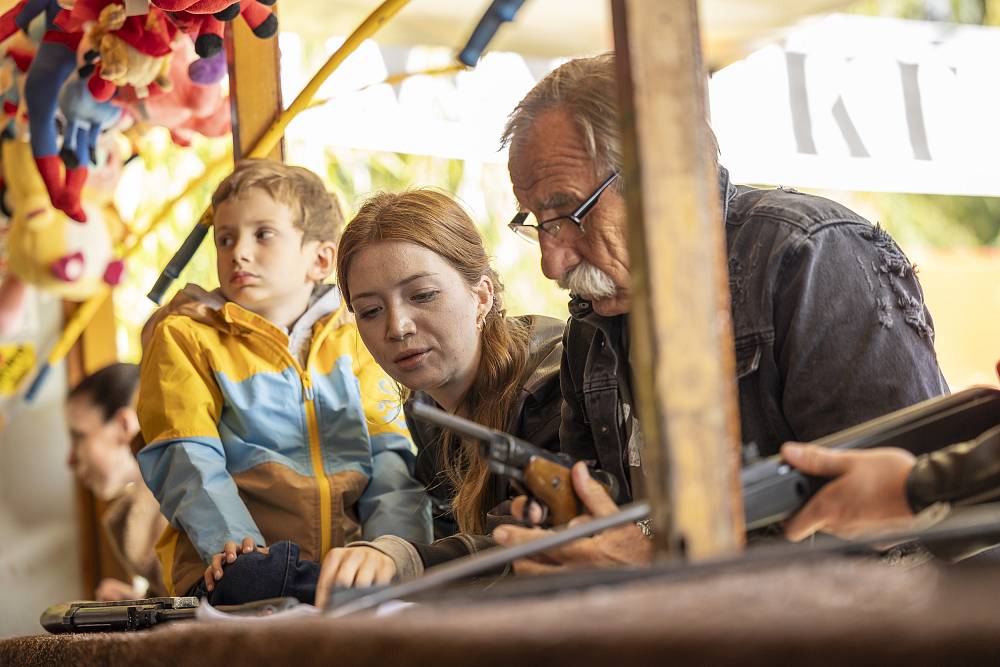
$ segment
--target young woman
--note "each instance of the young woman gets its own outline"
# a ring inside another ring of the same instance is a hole
[[[345,229],[338,251],[338,282],[366,346],[383,369],[400,384],[407,409],[415,401],[429,401],[448,411],[510,433],[544,448],[558,450],[559,406],[559,370],[563,322],[540,316],[507,317],[503,305],[503,284],[490,264],[479,233],[465,210],[448,195],[428,188],[398,193],[381,193],[369,199]],[[322,605],[331,586],[363,586],[420,575],[424,568],[493,545],[488,533],[503,520],[497,507],[510,497],[507,481],[491,474],[477,452],[476,445],[407,418],[418,451],[417,478],[426,484],[435,505],[437,542],[425,546],[389,536],[331,551],[324,561],[317,589],[317,605]]]
[[[166,526],[166,521],[160,513],[158,503],[144,483],[131,444],[139,429],[134,403],[138,387],[139,369],[135,364],[116,363],[107,366],[82,380],[70,393],[65,407],[71,445],[67,463],[77,477],[98,499],[107,503],[101,518],[101,524],[114,554],[129,581],[106,578],[101,581],[95,594],[98,600],[132,599],[165,594],[158,561],[154,549],[157,540]]]

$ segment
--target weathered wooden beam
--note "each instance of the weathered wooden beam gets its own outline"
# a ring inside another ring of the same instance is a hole
[[[277,36],[265,40],[255,36],[243,20],[239,19],[226,24],[226,44],[233,126],[234,158],[238,160],[249,152],[259,139],[274,122],[283,109],[280,76],[280,55]],[[283,162],[284,156],[284,139],[266,157]]]
[[[739,481],[739,426],[733,344],[717,158],[706,120],[706,76],[700,53],[696,0],[612,0],[623,146],[633,294],[630,313],[633,369],[649,369],[632,374],[645,444],[644,455],[658,556],[683,554],[695,560],[740,550],[743,540],[743,520]]]

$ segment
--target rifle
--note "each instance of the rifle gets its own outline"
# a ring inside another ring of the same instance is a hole
[[[648,577],[689,575],[722,569],[762,564],[787,565],[791,560],[864,553],[888,543],[918,540],[927,545],[974,539],[1000,542],[1000,502],[979,507],[962,509],[940,524],[923,531],[907,531],[847,542],[821,536],[814,545],[780,545],[753,549],[736,558],[693,564],[670,562],[649,568],[623,568],[516,580],[492,587],[500,595],[500,587],[514,588],[521,593],[536,595]],[[816,440],[814,444],[845,449],[895,446],[919,455],[974,438],[1000,423],[1000,390],[987,387],[973,387],[949,396],[934,398]],[[496,547],[432,568],[421,578],[384,587],[338,591],[332,595],[325,611],[330,616],[343,616],[370,609],[390,600],[419,598],[456,582],[573,541],[645,518],[650,510],[648,503],[636,503],[622,507],[620,512],[548,534],[535,541],[511,547]],[[793,514],[828,480],[800,474],[775,456],[746,466],[742,475],[745,515],[748,530],[772,524]],[[481,426],[482,431],[461,431],[475,437],[497,434]],[[449,414],[448,423],[438,422],[443,426],[467,421]],[[460,600],[468,595],[462,590],[452,594]],[[448,599],[447,590],[436,599]]]
[[[574,460],[565,455],[552,453],[507,433],[489,428],[424,403],[414,402],[411,414],[416,418],[478,441],[480,454],[492,472],[507,478],[518,492],[537,501],[544,511],[541,525],[555,526],[564,524],[584,510],[574,491],[570,474]],[[604,486],[612,498],[618,498],[618,485],[614,477],[602,470],[591,470],[591,475]]]
[[[147,629],[164,622],[194,619],[199,604],[198,597],[159,597],[153,598],[107,602],[85,601],[52,605],[41,614],[40,622],[44,629],[53,634],[83,632],[133,631]],[[266,599],[244,604],[215,607],[221,612],[251,616],[263,616],[296,606],[300,603],[293,597]]]
[[[816,440],[812,444],[838,449],[865,449],[877,447],[895,447],[904,449],[918,456],[932,452],[956,443],[972,440],[1000,423],[1000,390],[978,385],[950,395],[932,398]],[[748,531],[787,519],[829,480],[800,473],[776,455],[763,460],[751,461],[742,471],[742,482],[746,527]]]
[[[959,442],[971,440],[1000,423],[1000,389],[977,385],[950,395],[932,398],[816,440],[812,444],[838,449],[864,449],[878,447],[899,447],[919,456]],[[564,523],[580,512],[579,502],[575,497],[569,477],[570,460],[543,450],[503,432],[496,431],[424,404],[414,404],[414,416],[480,441],[480,453],[487,460],[492,471],[527,485],[529,493],[553,510],[555,526]],[[775,455],[765,459],[751,456],[741,474],[746,530],[755,530],[787,519],[829,480],[800,473]],[[599,480],[615,480],[605,473]],[[603,471],[592,471],[596,478]]]

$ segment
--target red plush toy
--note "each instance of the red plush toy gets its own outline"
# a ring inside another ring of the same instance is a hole
[[[72,31],[86,26],[90,49],[83,56],[88,65],[81,71],[81,75],[90,76],[88,87],[96,100],[109,101],[118,88],[127,85],[134,87],[141,98],[169,87],[169,57],[172,52],[178,30],[162,11],[152,7],[146,15],[127,16],[124,4],[118,0],[76,0],[66,19],[61,23]]]
[[[196,51],[203,59],[217,54],[223,47],[223,27],[222,22],[234,20],[237,16],[242,16],[255,35],[265,40],[276,34],[278,25],[276,16],[267,8],[277,0],[183,0],[151,0],[151,4],[171,13],[172,17],[182,29],[194,39]]]

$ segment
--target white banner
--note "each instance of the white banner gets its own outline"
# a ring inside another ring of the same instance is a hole
[[[790,185],[830,189],[1000,196],[995,158],[1000,154],[1000,29],[833,14],[792,29],[783,44],[768,47],[716,73],[710,84],[712,119],[722,150],[722,158],[736,182]]]

